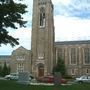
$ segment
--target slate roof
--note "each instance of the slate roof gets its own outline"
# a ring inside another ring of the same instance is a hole
[[[69,45],[82,44],[90,44],[90,40],[84,40],[80,41],[63,41],[55,42],[55,45]]]

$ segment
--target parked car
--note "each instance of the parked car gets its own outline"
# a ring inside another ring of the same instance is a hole
[[[76,82],[81,83],[90,83],[90,75],[84,75],[78,78],[76,78]]]
[[[16,73],[12,73],[10,74],[5,76],[4,78],[8,80],[18,80],[18,74]]]
[[[54,81],[54,77],[52,76],[45,76],[41,78],[41,82],[48,83],[53,83]]]
[[[54,83],[54,76],[52,75],[49,75],[45,76],[39,79],[40,82],[49,83]],[[62,83],[60,84],[66,84],[67,82],[63,77],[60,82]]]

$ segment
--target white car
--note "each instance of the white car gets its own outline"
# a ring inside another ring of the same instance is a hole
[[[12,73],[10,74],[5,76],[4,78],[10,80],[18,80],[18,74],[16,73]]]
[[[78,78],[76,78],[76,82],[83,83],[90,83],[90,75],[84,75]]]

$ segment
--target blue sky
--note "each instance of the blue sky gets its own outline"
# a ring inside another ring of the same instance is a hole
[[[64,41],[81,40],[90,40],[90,0],[52,0],[52,1],[54,5],[54,18],[55,34],[55,41]],[[24,3],[29,6],[28,7],[27,9],[29,12],[24,15],[23,14],[24,19],[28,21],[26,25],[28,27],[24,28],[20,28],[16,30],[8,29],[10,33],[9,34],[17,38],[19,38],[20,45],[16,46],[13,49],[10,45],[6,45],[8,46],[2,44],[0,48],[0,55],[10,55],[12,51],[19,47],[20,46],[24,46],[25,48],[30,50],[31,48],[31,32],[32,26],[31,28],[32,22],[32,6],[33,0],[24,0],[23,4]],[[16,1],[18,0],[14,0]]]

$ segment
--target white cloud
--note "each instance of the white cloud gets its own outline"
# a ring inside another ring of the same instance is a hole
[[[71,0],[53,0],[51,1],[55,4],[53,5],[60,3],[64,4],[65,5],[69,4]]]
[[[20,28],[22,29],[12,30],[14,31],[10,30],[9,32],[11,33],[8,33],[16,38],[19,38],[19,45],[17,45],[14,47],[13,48],[9,45],[2,45],[0,48],[0,55],[4,55],[2,54],[6,55],[11,54],[12,51],[21,46],[24,46],[25,48],[30,50],[31,48],[31,28]]]
[[[0,48],[0,55],[11,55],[12,49],[13,48],[9,45],[2,45]]]
[[[54,4],[57,4],[61,1],[59,0],[52,0],[53,5]]]
[[[10,32],[10,34],[17,38],[19,38],[19,41],[20,45],[18,46],[22,46],[21,45],[28,49],[30,49],[31,45],[31,28],[20,28],[20,29]]]
[[[75,18],[76,13],[73,13],[76,11],[72,11],[75,9],[71,8],[70,9],[69,3],[71,3],[71,5],[74,5],[75,8],[75,4],[72,4],[75,0],[52,0],[52,1],[54,5],[54,11],[55,9],[54,13],[55,33],[55,39],[56,41],[75,40],[90,39],[90,19]],[[27,28],[24,28],[20,29],[20,28],[17,30],[10,30],[10,34],[11,34],[17,38],[19,38],[20,45],[13,48],[9,45],[5,46],[6,45],[2,45],[2,47],[0,47],[0,55],[3,54],[11,54],[12,50],[15,50],[17,47],[22,46],[23,46],[28,49],[31,49],[31,30],[32,14],[32,6],[33,0],[24,0],[23,4],[24,3],[29,6],[28,7],[27,9],[29,12],[24,15],[23,15],[25,20],[27,20],[28,21],[27,26]],[[68,13],[72,13],[74,17],[67,17],[68,15]],[[83,0],[78,0],[81,1],[85,1]],[[85,5],[87,6],[86,2]],[[69,1],[73,1],[71,2]]]
[[[56,41],[60,41],[65,40],[63,41],[68,40],[72,40],[85,39],[90,39],[90,20],[82,20],[77,18],[71,17],[66,17],[58,15],[59,16],[55,16],[55,37]],[[85,37],[86,35],[86,38]]]

